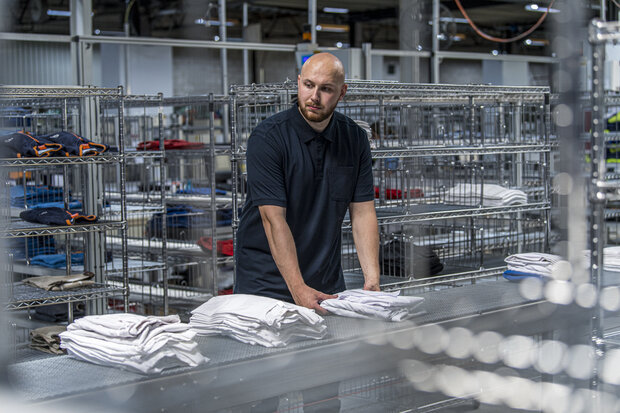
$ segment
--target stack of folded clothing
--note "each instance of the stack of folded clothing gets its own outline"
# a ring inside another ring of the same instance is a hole
[[[41,254],[33,256],[30,260],[30,265],[35,265],[42,266],[48,268],[53,268],[58,269],[66,267],[66,256],[63,252],[58,254]],[[71,253],[71,265],[84,265],[84,254],[80,252],[76,253]]]
[[[412,311],[424,301],[423,297],[407,296],[400,296],[400,291],[392,292],[370,291],[358,289],[352,289],[339,293],[337,298],[324,300],[320,303],[321,307],[334,314],[348,317],[370,319],[379,319],[389,321],[402,321],[416,314]]]
[[[30,347],[40,351],[52,354],[64,354],[64,351],[60,347],[60,339],[59,334],[67,330],[65,326],[44,326],[46,327],[41,327],[34,330],[30,331],[30,338],[31,340]]]
[[[38,138],[24,131],[20,131],[6,135],[0,136],[0,157],[5,158],[38,157],[48,157],[58,155],[62,155],[62,144],[56,143],[44,138]]]
[[[176,192],[177,194],[198,195],[211,195],[212,192],[210,187],[188,187],[186,188],[177,190]],[[216,188],[215,193],[217,195],[226,195],[226,191],[218,188]]]
[[[38,136],[37,138],[56,143],[62,145],[62,151],[68,156],[92,156],[99,155],[109,150],[108,145],[93,142],[83,137],[72,132],[64,131]]]
[[[234,251],[232,239],[228,239],[224,240],[218,240],[216,243],[216,250],[219,255],[229,256],[233,256],[233,251]],[[204,252],[210,254],[213,248],[213,241],[211,237],[204,236],[198,239],[197,244],[202,250]]]
[[[189,142],[184,140],[176,139],[165,139],[164,142],[164,150],[180,150],[203,149],[205,146],[205,144],[201,142]],[[137,145],[137,150],[160,150],[160,142],[156,140],[141,142]]]
[[[43,135],[34,136],[27,132],[21,131],[6,135],[0,136],[0,157],[12,158],[17,157],[40,157],[63,156],[89,156],[98,155],[110,149],[107,145],[93,142],[72,132],[64,131]]]
[[[620,272],[620,246],[615,246],[611,247],[605,247],[603,257],[603,269],[608,271],[615,272]],[[590,250],[584,251],[584,255],[588,263],[590,262],[591,258]]]
[[[29,285],[49,291],[63,291],[80,288],[89,287],[93,285],[94,281],[93,279],[95,274],[91,272],[85,272],[82,274],[64,276],[45,276],[26,278],[22,282]]]
[[[77,212],[71,212],[62,208],[54,207],[49,207],[45,208],[35,208],[29,209],[20,213],[20,218],[27,222],[44,224],[49,225],[53,225],[70,226],[80,224],[93,223],[97,221],[97,217],[94,215],[82,215]]]
[[[169,239],[190,240],[194,240],[200,237],[206,228],[211,227],[211,212],[206,210],[189,205],[176,205],[167,207],[166,216],[167,235]],[[157,213],[147,222],[147,235],[150,237],[162,237],[162,220],[163,214]],[[225,209],[218,209],[216,212],[216,226],[222,226],[230,225],[232,221],[232,209],[229,208]]]
[[[191,312],[190,327],[201,335],[225,335],[248,344],[269,347],[281,347],[300,339],[322,339],[327,333],[324,319],[312,310],[279,300],[260,296],[241,294],[215,296]]]
[[[446,192],[445,202],[463,205],[478,205],[482,199],[482,206],[505,206],[527,204],[527,196],[523,191],[515,189],[508,189],[498,185],[492,184],[458,184]]]
[[[562,257],[552,254],[533,252],[521,253],[508,256],[504,260],[507,264],[507,269],[502,276],[509,280],[518,280],[523,278],[532,277],[542,278],[543,277],[551,277],[553,265],[562,260]]]
[[[392,239],[382,245],[380,251],[380,263],[382,263],[382,271],[385,275],[406,277],[423,278],[436,275],[442,271],[444,267],[435,251],[430,246],[421,246],[414,244],[406,243],[398,239]]]
[[[421,188],[413,188],[408,191],[403,191],[399,189],[391,189],[387,188],[385,191],[385,199],[391,200],[394,199],[401,199],[409,197],[410,198],[421,198],[425,196]],[[379,187],[375,186],[374,188],[375,194],[375,198],[380,198],[380,191]]]
[[[63,198],[63,189],[59,187],[39,186],[25,186],[18,185],[10,187],[11,206],[22,208],[38,204],[50,202],[62,202]]]
[[[17,238],[10,238],[6,240],[6,245],[13,254],[13,259],[24,259],[28,256],[31,257],[39,255],[47,255],[56,253],[55,241],[53,236],[39,236],[41,237]]]
[[[181,323],[177,315],[161,317],[152,316],[148,317],[134,314],[112,314],[83,317],[68,326],[67,331],[60,334],[61,348],[67,350],[68,354],[76,358],[97,364],[116,367],[145,374],[158,373],[167,368],[183,366],[196,366],[209,361],[198,351],[198,345],[194,340],[196,333],[190,330],[188,324]]]

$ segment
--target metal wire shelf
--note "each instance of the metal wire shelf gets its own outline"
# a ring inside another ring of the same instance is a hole
[[[118,98],[122,96],[123,92],[123,88],[119,86],[118,88],[104,88],[88,86],[74,86],[76,87],[67,86],[0,86],[0,97],[8,96],[9,97],[41,98],[50,97],[58,98],[67,97],[71,98],[88,97],[97,96]]]
[[[29,228],[19,227],[21,228],[9,228],[0,230],[0,238],[10,238],[27,237],[49,235],[75,234],[80,233],[96,232],[114,230],[121,230],[126,226],[125,222],[99,222],[99,223],[70,226],[59,226],[41,227],[37,226]]]
[[[392,224],[397,224],[443,219],[448,219],[472,217],[490,216],[504,214],[513,214],[525,212],[536,211],[550,210],[551,206],[548,202],[513,206],[489,207],[477,207],[473,208],[469,207],[437,211],[414,213],[407,213],[390,216],[378,216],[379,225]],[[342,229],[351,229],[351,223],[349,219],[344,219]]]
[[[62,157],[40,158],[8,158],[0,159],[0,167],[17,167],[30,166],[69,165],[92,164],[101,164],[114,162],[118,162],[124,157],[119,153],[114,153],[114,154],[83,157]]]
[[[101,284],[96,284],[92,287],[79,289],[68,291],[46,291],[36,287],[20,283],[16,283],[12,286],[13,290],[13,294],[10,300],[5,306],[5,310],[15,310],[60,303],[66,303],[104,298],[121,295],[123,294],[125,288],[119,287],[108,286]]]

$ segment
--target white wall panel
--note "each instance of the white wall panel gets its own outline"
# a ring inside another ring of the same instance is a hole
[[[0,84],[27,85],[71,85],[71,68],[70,47],[69,43],[9,41],[0,41]]]

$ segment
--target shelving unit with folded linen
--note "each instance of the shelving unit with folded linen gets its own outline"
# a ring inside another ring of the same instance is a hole
[[[514,253],[531,251],[548,252],[550,237],[549,218],[550,202],[549,169],[551,147],[549,139],[549,89],[542,87],[512,87],[404,84],[391,82],[351,81],[344,99],[336,109],[355,120],[366,130],[371,142],[376,203],[381,239],[382,284],[398,286],[419,284],[416,279],[437,276],[437,284],[458,279],[472,280],[501,274],[505,270],[504,257]],[[235,107],[233,124],[234,148],[239,182],[245,182],[243,167],[245,144],[252,130],[260,121],[290,105],[296,92],[296,82],[279,84],[254,85],[232,88]],[[362,286],[361,272],[347,217],[343,226],[343,266],[349,287]]]
[[[616,92],[606,91],[604,97],[604,113],[601,113],[601,121],[603,125],[604,143],[604,157],[603,161],[604,169],[604,181],[606,186],[615,187],[620,186],[620,95]],[[620,197],[615,196],[608,199],[605,206],[605,210],[604,214],[605,218],[606,241],[610,244],[620,244]],[[591,149],[591,140],[592,100],[589,98],[583,102],[585,123],[583,140],[588,151]],[[587,160],[590,166],[592,160],[588,157]]]
[[[130,291],[130,310],[142,314],[163,314],[168,312],[168,285],[166,228],[160,228],[156,237],[151,235],[148,230],[148,224],[166,213],[165,202],[165,166],[163,142],[163,95],[124,95],[122,125],[124,136],[126,202],[127,216],[127,257]],[[119,272],[123,238],[119,232],[112,232],[107,234],[105,241],[107,251],[114,259],[106,264],[107,274],[115,285],[123,282]],[[104,110],[103,129],[105,142],[114,143],[115,133],[121,123],[118,116],[120,114],[111,107]],[[114,213],[119,214],[120,188],[112,184],[109,189],[109,209]],[[152,142],[150,149],[141,148],[140,143],[146,141]]]
[[[230,172],[230,143],[225,130],[227,126],[224,121],[228,108],[228,97],[207,95],[164,98],[161,103],[161,120],[157,122],[162,132],[158,135],[145,133],[135,134],[135,139],[130,139],[127,151],[136,150],[146,154],[159,151],[164,154],[164,176],[154,187],[164,193],[165,211],[154,214],[141,223],[145,242],[156,247],[164,241],[166,252],[166,264],[168,269],[165,292],[171,312],[183,312],[192,309],[212,296],[232,288],[232,264]],[[145,118],[140,124],[150,124]]]
[[[123,94],[121,88],[113,89],[82,87],[8,87],[0,87],[0,139],[2,182],[2,195],[0,236],[3,240],[2,260],[7,262],[10,271],[3,272],[4,308],[8,310],[27,310],[27,315],[20,311],[11,313],[15,336],[19,335],[32,326],[31,320],[71,321],[76,313],[99,314],[112,308],[127,309],[127,265],[124,259],[116,268],[123,283],[112,285],[106,271],[107,262],[112,258],[105,249],[105,234],[118,233],[125,240],[126,223],[123,140],[122,128],[115,131],[116,145],[105,145],[101,128],[104,107],[114,108],[122,120]],[[118,211],[112,212],[108,202],[110,184],[120,189]],[[120,242],[121,255],[126,257],[126,242]]]

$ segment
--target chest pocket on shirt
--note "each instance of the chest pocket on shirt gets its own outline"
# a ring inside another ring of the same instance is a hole
[[[328,174],[330,198],[334,201],[339,201],[350,202],[353,194],[354,182],[353,175],[354,167],[331,167]]]

